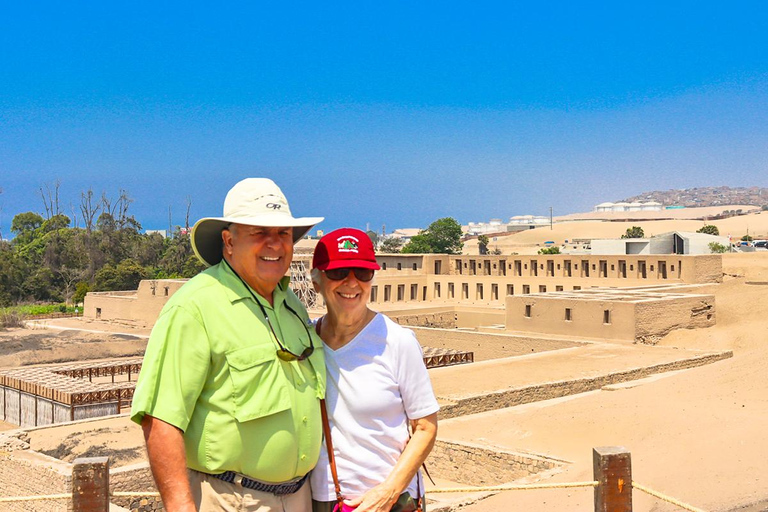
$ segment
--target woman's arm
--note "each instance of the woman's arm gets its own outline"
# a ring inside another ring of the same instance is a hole
[[[371,489],[362,496],[354,500],[347,500],[347,504],[351,506],[357,506],[356,512],[388,512],[401,494],[405,491],[408,485],[433,448],[437,433],[437,412],[428,416],[410,421],[413,434],[393,469],[384,482]]]

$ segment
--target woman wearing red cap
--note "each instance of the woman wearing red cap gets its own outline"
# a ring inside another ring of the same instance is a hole
[[[314,252],[312,278],[316,289],[324,298],[328,313],[319,320],[316,327],[325,345],[327,376],[326,407],[332,443],[330,462],[327,443],[311,476],[314,512],[331,512],[343,495],[345,511],[355,508],[359,512],[416,510],[423,494],[423,484],[418,470],[433,447],[437,431],[437,404],[423,360],[421,348],[412,331],[401,327],[383,314],[372,311],[367,305],[375,271],[379,269],[371,240],[362,230],[344,228],[329,233],[320,240]],[[336,467],[337,479],[333,474],[332,464]]]

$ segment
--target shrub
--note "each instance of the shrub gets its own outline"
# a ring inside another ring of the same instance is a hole
[[[698,233],[708,234],[710,235],[719,236],[719,229],[714,225],[706,225],[696,231]]]
[[[712,242],[708,244],[711,253],[724,253],[728,252],[728,247],[725,245],[721,244],[717,242]]]
[[[15,308],[7,308],[0,311],[0,328],[4,328],[24,327],[24,323],[27,317],[22,312]]]

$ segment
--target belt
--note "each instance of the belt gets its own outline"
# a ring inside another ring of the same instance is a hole
[[[239,485],[245,488],[277,495],[283,495],[292,494],[298,491],[305,483],[310,473],[308,473],[299,479],[289,482],[277,484],[270,484],[248,478],[232,471],[227,471],[220,474],[209,474],[211,476],[234,485]]]

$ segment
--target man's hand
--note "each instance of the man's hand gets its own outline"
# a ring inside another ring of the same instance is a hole
[[[161,495],[164,507],[167,512],[197,512],[193,499],[187,475],[186,460],[183,432],[174,426],[146,414],[142,420],[142,426],[149,456],[150,465],[154,479]]]

